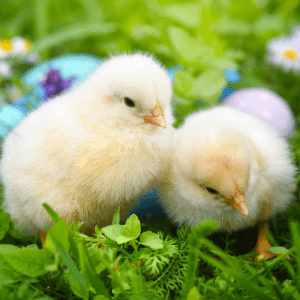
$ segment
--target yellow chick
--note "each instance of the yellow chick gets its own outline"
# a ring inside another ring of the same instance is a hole
[[[296,189],[296,170],[287,141],[280,137],[274,129],[270,127],[262,120],[232,108],[219,106],[195,113],[188,117],[183,125],[176,131],[172,151],[172,161],[166,173],[165,180],[160,183],[159,192],[159,200],[172,220],[180,225],[185,224],[193,227],[204,220],[213,219],[220,223],[219,231],[233,231],[260,223],[256,247],[252,251],[263,255],[266,260],[275,255],[265,250],[271,247],[266,235],[266,229],[267,221],[277,213],[283,212],[292,202],[294,193]]]
[[[28,115],[6,138],[3,145],[1,165],[1,177],[4,188],[4,207],[24,234],[34,236],[40,231],[41,238],[45,239],[45,225],[49,226],[53,223],[41,204],[46,203],[69,222],[84,222],[82,232],[92,233],[96,224],[101,228],[110,224],[117,206],[121,202],[121,216],[124,216],[133,203],[154,184],[168,159],[170,142],[173,130],[173,119],[170,102],[172,93],[172,84],[165,68],[151,56],[142,53],[115,55],[106,60],[85,82],[72,90],[50,100]]]

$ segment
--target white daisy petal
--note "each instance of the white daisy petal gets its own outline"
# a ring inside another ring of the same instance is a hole
[[[13,53],[11,53],[15,56],[18,56],[23,55],[28,52],[31,48],[31,42],[28,41],[20,37],[14,37],[12,40],[13,49]]]
[[[0,62],[0,78],[2,77],[7,79],[12,77],[12,70],[10,66],[7,62]]]
[[[295,36],[300,38],[300,25],[299,25],[295,27],[292,32],[292,36]]]

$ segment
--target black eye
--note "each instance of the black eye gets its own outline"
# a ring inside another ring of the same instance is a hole
[[[135,105],[134,100],[133,102],[130,98],[126,97],[125,96],[124,101],[125,105],[129,107],[135,107]]]
[[[213,194],[217,194],[219,193],[215,190],[211,188],[207,187],[204,188],[210,193]]]

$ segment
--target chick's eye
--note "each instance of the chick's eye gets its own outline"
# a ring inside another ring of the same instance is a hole
[[[133,102],[130,98],[126,97],[125,96],[124,101],[125,105],[129,107],[135,107],[135,105],[134,100]]]
[[[204,188],[210,193],[213,194],[217,194],[219,193],[215,190],[211,188],[207,187]]]

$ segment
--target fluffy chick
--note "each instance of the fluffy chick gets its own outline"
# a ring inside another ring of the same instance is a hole
[[[264,255],[264,259],[268,259],[274,255],[266,250],[271,247],[266,235],[266,228],[267,222],[272,216],[285,210],[292,202],[294,193],[296,189],[296,168],[292,159],[288,144],[284,139],[278,136],[277,132],[263,121],[255,117],[231,108],[221,106],[194,113],[186,119],[185,124],[176,131],[172,153],[172,160],[164,181],[160,185],[160,201],[170,217],[178,224],[185,224],[193,227],[200,222],[210,219],[217,220],[220,224],[219,231],[234,231],[260,223],[257,243],[253,251]]]
[[[45,225],[49,226],[53,223],[41,204],[46,203],[69,222],[84,222],[82,232],[91,233],[96,225],[100,227],[109,225],[117,206],[121,202],[121,216],[125,215],[131,204],[154,184],[168,159],[173,120],[170,103],[172,91],[172,84],[164,67],[151,56],[141,53],[117,55],[108,59],[82,84],[72,90],[50,100],[28,115],[6,138],[3,147],[1,165],[1,177],[4,188],[4,207],[24,234],[34,236],[41,230],[45,233]]]

